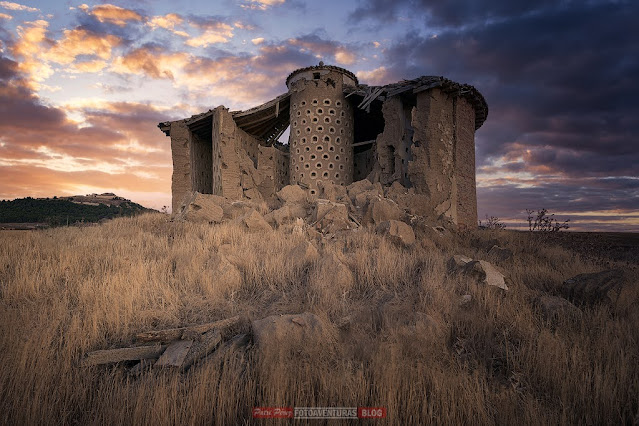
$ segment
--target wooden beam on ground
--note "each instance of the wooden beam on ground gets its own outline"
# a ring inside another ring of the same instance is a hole
[[[127,361],[158,358],[166,350],[167,346],[165,345],[155,345],[151,346],[144,346],[95,351],[88,353],[82,364],[84,366],[88,366],[113,363],[124,361]]]
[[[166,367],[181,367],[193,343],[193,340],[180,340],[170,344],[154,365],[155,368]]]
[[[159,341],[168,342],[179,339],[193,339],[194,336],[200,335],[214,329],[222,330],[232,326],[237,325],[240,321],[240,316],[236,316],[234,317],[200,325],[153,331],[140,333],[136,335],[136,339],[142,341]]]
[[[194,342],[185,358],[181,368],[185,370],[199,360],[203,358],[213,351],[220,342],[222,338],[219,330],[212,330],[201,335],[201,340]]]

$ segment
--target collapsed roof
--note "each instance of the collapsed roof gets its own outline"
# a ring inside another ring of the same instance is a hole
[[[437,88],[450,95],[466,98],[475,110],[475,129],[479,128],[487,118],[488,108],[486,101],[479,91],[470,85],[457,83],[444,77],[432,76],[423,76],[412,80],[406,80],[383,86],[371,86],[359,84],[355,86],[344,86],[344,92],[347,98],[354,95],[362,99],[357,107],[368,112],[372,103],[376,101],[383,101],[394,96],[401,96],[413,95],[426,90]],[[265,146],[270,146],[279,138],[289,125],[290,93],[287,92],[263,104],[244,111],[232,111],[231,114],[238,127],[263,141]],[[204,113],[195,115],[184,120],[189,129],[207,138],[211,137],[213,109]],[[161,122],[158,126],[166,135],[170,137],[170,122]]]

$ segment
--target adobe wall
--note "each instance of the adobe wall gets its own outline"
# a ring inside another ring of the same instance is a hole
[[[319,79],[307,80],[302,78],[293,82],[290,89],[291,93],[290,121],[291,125],[290,138],[290,169],[291,183],[302,183],[308,186],[312,195],[318,192],[317,180],[329,180],[336,184],[347,185],[353,182],[353,110],[343,93],[343,74],[332,71],[322,75]]]
[[[474,140],[475,128],[475,111],[471,104],[464,98],[456,98],[455,103],[455,168],[454,173],[457,186],[457,223],[469,226],[475,226],[477,223],[477,205],[476,188],[475,165],[475,144]]]
[[[259,140],[238,127],[227,109],[223,107],[218,107],[213,110],[212,123],[212,143],[215,150],[219,149],[218,153],[220,161],[220,171],[221,195],[230,199],[240,199],[244,197],[254,199],[261,198],[257,188],[261,182],[255,167],[258,159],[258,150]]]
[[[171,136],[171,145],[173,165],[172,182],[172,210],[176,212],[187,194],[192,191],[191,172],[191,142],[190,131],[183,121],[171,122],[170,132]]]
[[[418,93],[416,106],[412,111],[413,143],[411,148],[413,160],[408,163],[408,176],[415,189],[415,193],[427,195],[428,203],[426,215],[447,216],[456,223],[458,219],[457,214],[457,187],[455,173],[455,110],[453,98],[446,95],[438,88]]]
[[[373,171],[375,175],[375,180],[379,180],[383,185],[388,185],[395,181],[398,181],[407,187],[411,186],[408,176],[408,165],[412,158],[412,151],[410,150],[413,132],[410,121],[407,115],[406,107],[403,103],[400,97],[393,97],[382,103],[382,111],[384,118],[384,128],[383,132],[379,134],[376,140],[377,164]],[[407,111],[410,115],[410,106]]]
[[[269,147],[259,146],[258,159],[258,165],[257,169],[262,178],[258,188],[263,197],[267,198],[273,195],[283,187],[289,184],[290,180],[289,175],[289,156],[276,147]]]

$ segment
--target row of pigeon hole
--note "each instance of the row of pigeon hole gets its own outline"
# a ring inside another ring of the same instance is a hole
[[[323,105],[326,106],[330,106],[332,102],[329,98],[323,100]],[[320,104],[319,103],[318,99],[311,99],[313,100],[309,103],[314,106],[318,106]],[[335,106],[337,107],[341,107],[342,103],[340,99],[335,101]],[[302,107],[307,105],[307,104],[306,100],[302,100],[300,103],[301,108]],[[295,103],[292,105],[293,109],[297,109],[297,104]],[[346,103],[344,108],[348,109],[349,107],[348,103]]]
[[[332,120],[331,117],[327,116],[323,120],[325,124],[330,124]],[[319,122],[319,118],[315,116],[311,119],[312,124],[313,123],[317,123]],[[341,125],[341,121],[340,117],[335,119],[335,124],[337,125]],[[307,123],[306,117],[301,120],[302,125],[306,125]],[[293,127],[297,127],[298,125],[298,121],[294,119],[293,123]],[[348,123],[346,125],[348,128]]]

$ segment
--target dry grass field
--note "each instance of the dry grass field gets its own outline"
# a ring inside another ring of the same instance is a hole
[[[579,273],[600,271],[601,262],[527,233],[500,231],[478,231],[433,241],[422,238],[412,249],[398,248],[369,230],[354,231],[342,238],[322,240],[318,245],[322,258],[310,262],[287,256],[302,237],[280,230],[264,234],[248,234],[231,224],[214,226],[170,222],[163,214],[147,214],[133,218],[117,219],[97,227],[1,232],[0,242],[0,423],[15,425],[60,424],[262,424],[288,423],[292,420],[252,420],[251,413],[254,406],[386,406],[387,419],[352,423],[400,424],[635,424],[639,421],[639,307],[636,287],[620,304],[583,306],[581,315],[547,322],[534,308],[533,299],[543,293],[556,294],[563,281]],[[333,325],[349,314],[354,320],[349,328],[329,327],[324,344],[275,361],[261,359],[252,348],[199,364],[186,373],[152,370],[131,377],[121,365],[82,367],[79,363],[88,351],[129,345],[137,332],[217,320],[241,314],[246,320],[232,332],[250,332],[250,319],[309,311]],[[506,273],[510,290],[506,293],[446,272],[446,262],[455,253],[493,262]],[[242,272],[241,284],[219,281],[214,260],[223,244],[227,258]],[[325,258],[331,251],[354,271],[354,283],[340,285]],[[481,243],[494,238],[514,252],[514,258],[500,263],[489,257]],[[472,294],[472,303],[461,307],[459,301],[463,294]],[[632,270],[633,262],[606,261]]]

